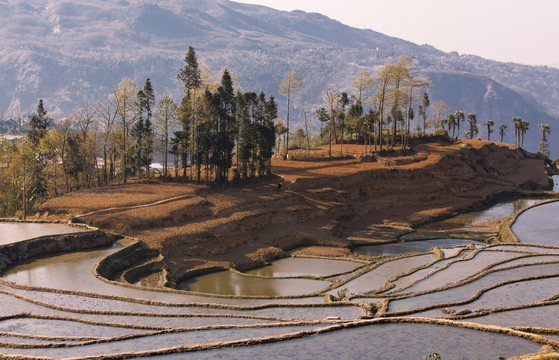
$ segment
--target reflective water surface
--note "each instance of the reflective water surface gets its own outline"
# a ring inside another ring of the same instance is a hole
[[[153,349],[163,349],[172,347],[178,344],[183,345],[238,340],[264,336],[265,335],[275,335],[294,332],[316,328],[316,326],[311,327],[294,327],[260,328],[244,329],[240,331],[233,329],[183,332],[158,335],[114,342],[95,344],[84,346],[70,348],[52,349],[18,349],[0,348],[1,353],[53,357],[57,358],[62,357],[72,357],[95,356],[106,354],[117,354],[125,351],[147,351]]]
[[[35,223],[4,223],[0,222],[0,245],[12,243],[48,235],[54,235],[87,231],[82,228],[61,224]]]
[[[542,306],[524,309],[493,313],[488,315],[467,319],[467,321],[490,325],[494,325],[506,327],[516,326],[531,327],[553,328],[557,328],[559,321],[559,305],[551,305],[547,306]]]
[[[305,258],[296,258],[290,257],[271,262],[271,265],[248,271],[245,273],[259,276],[274,277],[293,277],[305,275],[309,275],[318,277],[341,273],[349,271],[363,264],[351,261]]]
[[[426,240],[394,243],[379,245],[359,247],[354,250],[357,253],[370,256],[388,255],[415,252],[425,252],[430,251],[433,247],[446,248],[458,245],[477,244],[483,244],[475,241],[456,239],[434,239],[432,240]]]
[[[536,352],[540,349],[540,345],[526,340],[495,334],[466,329],[435,325],[417,324],[384,324],[337,331],[289,341],[253,346],[212,350],[194,354],[189,353],[158,357],[162,359],[225,359],[229,358],[240,359],[264,358],[285,359],[421,359],[434,352],[440,354],[442,359],[491,359],[506,358],[527,353]]]
[[[88,293],[62,293],[15,287],[8,283],[0,284],[0,316],[14,317],[0,321],[1,340],[15,346],[0,348],[0,353],[61,358],[155,350],[179,346],[237,340],[266,336],[277,336],[329,326],[325,321],[354,322],[367,313],[366,308],[385,299],[389,300],[389,312],[442,304],[434,309],[406,316],[445,317],[451,311],[524,305],[552,298],[559,293],[559,276],[528,281],[524,278],[559,274],[559,264],[536,264],[559,260],[559,248],[536,248],[528,243],[558,245],[555,235],[558,204],[547,204],[525,211],[513,228],[524,244],[491,246],[476,242],[475,250],[467,240],[446,239],[408,242],[362,248],[363,253],[374,256],[428,251],[435,246],[443,250],[445,258],[437,259],[432,253],[402,258],[386,256],[369,262],[360,270],[361,262],[297,258],[282,259],[262,268],[247,271],[244,275],[226,271],[210,274],[182,282],[179,288],[216,295],[188,294],[121,286],[96,278],[91,272],[99,260],[131,243],[124,239],[107,248],[56,255],[35,259],[19,264],[6,272],[3,278],[17,284],[77,291]],[[151,357],[164,359],[263,358],[338,358],[421,359],[433,352],[440,353],[443,359],[494,359],[535,352],[540,348],[540,344],[509,336],[448,326],[399,323],[356,327],[274,343]],[[527,326],[559,328],[556,304],[494,313],[487,316],[470,318],[465,321],[501,326]],[[504,216],[536,200],[523,200],[499,205],[478,214],[471,214],[454,221],[472,224]],[[350,295],[378,291],[346,303],[326,304],[322,295],[310,297],[305,295],[324,290],[333,283],[338,287],[328,292],[334,295],[344,287]],[[162,275],[158,273],[147,276],[137,283],[147,286],[161,286]],[[75,335],[103,339],[100,343],[75,347]],[[217,295],[284,296],[290,298],[225,298]],[[53,340],[29,339],[17,334],[62,336]],[[428,291],[445,285],[454,286],[449,289],[421,295],[412,291]],[[325,277],[343,272],[327,281],[311,279],[303,276]],[[445,310],[442,305],[458,301],[466,303]],[[22,348],[21,344],[35,344],[43,347],[32,349]],[[487,289],[478,299],[471,297],[482,289]],[[480,276],[481,271],[500,270]],[[64,348],[54,347],[61,343],[70,345]],[[407,296],[398,300],[390,296]],[[119,336],[132,336],[123,341]],[[515,281],[511,284],[501,284],[505,281]]]
[[[526,211],[519,216],[512,228],[513,232],[518,236],[520,242],[525,243],[556,246],[559,246],[559,223],[557,221],[559,210],[559,201],[546,204],[540,205]]]
[[[406,274],[411,270],[429,264],[435,260],[435,255],[420,255],[387,262],[349,282],[340,287],[346,289],[351,294],[361,294],[380,289],[385,283],[389,279],[395,276]],[[335,295],[339,289],[334,289],[329,292],[330,294]]]
[[[395,312],[416,309],[435,304],[444,304],[465,301],[474,296],[479,290],[486,289],[506,281],[544,275],[551,275],[559,273],[559,264],[548,264],[509,269],[489,274],[479,279],[463,285],[404,299],[391,301],[389,310]],[[517,283],[500,287],[483,294],[481,298],[471,303],[456,308],[471,309],[488,308],[524,304],[535,302],[554,295],[555,287],[549,285],[555,284],[555,279],[548,279],[529,282],[524,285]],[[527,289],[532,291],[526,293]]]
[[[257,278],[245,276],[233,273],[229,271],[222,271],[201,276],[181,282],[177,287],[182,290],[194,291],[205,293],[229,295],[258,296],[293,296],[310,294],[314,292],[328,287],[331,283],[327,281],[323,281],[306,279],[277,279]]]
[[[426,231],[448,230],[448,229],[464,227],[467,228],[479,223],[502,218],[510,216],[515,212],[538,203],[545,201],[541,199],[520,199],[497,204],[486,210],[461,214],[455,217],[440,222],[434,223],[421,227],[421,230]]]

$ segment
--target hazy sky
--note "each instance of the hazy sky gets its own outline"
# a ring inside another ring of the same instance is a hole
[[[239,2],[263,5],[282,10],[292,10],[297,9],[309,12],[318,12],[353,27],[372,29],[390,36],[397,37],[420,44],[430,44],[444,51],[457,51],[461,54],[472,54],[499,61],[520,63],[534,65],[559,65],[559,0],[339,0],[335,1],[325,0],[233,0]]]

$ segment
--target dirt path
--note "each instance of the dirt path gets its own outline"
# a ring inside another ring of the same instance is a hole
[[[153,206],[158,205],[166,204],[178,200],[189,199],[193,197],[192,195],[182,195],[162,200],[151,203],[131,206],[114,207],[103,209],[96,210],[85,214],[79,214],[74,217],[81,218],[93,215],[105,214],[109,213],[125,211],[128,210],[144,208]]]

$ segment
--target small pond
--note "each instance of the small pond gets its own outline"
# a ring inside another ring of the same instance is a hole
[[[13,243],[38,237],[62,234],[87,231],[79,227],[75,227],[63,224],[45,223],[0,223],[0,245]]]
[[[160,272],[156,272],[141,278],[136,282],[133,284],[140,286],[150,288],[160,288],[164,287],[165,283],[165,279],[162,273]]]

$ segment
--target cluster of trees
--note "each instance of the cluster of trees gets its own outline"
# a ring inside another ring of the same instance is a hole
[[[413,66],[410,58],[402,56],[398,62],[385,64],[377,69],[375,77],[365,70],[361,70],[358,77],[352,82],[356,93],[350,96],[345,92],[337,92],[331,85],[326,85],[323,90],[323,96],[326,106],[318,109],[315,114],[322,125],[322,136],[328,139],[328,144],[337,143],[341,144],[341,151],[343,151],[344,138],[353,139],[378,148],[382,149],[384,145],[392,147],[399,145],[406,147],[411,133],[411,122],[415,118],[414,105],[420,103],[418,110],[419,117],[423,117],[423,132],[425,133],[427,126],[426,110],[430,105],[426,90],[422,96],[419,90],[431,86],[428,82],[412,75]],[[366,104],[370,106],[368,113],[363,109]]]
[[[331,156],[331,144],[341,144],[340,150],[343,154],[343,141],[359,143],[382,150],[384,146],[392,148],[397,146],[407,147],[410,136],[426,135],[445,129],[449,136],[456,138],[461,137],[461,125],[465,139],[476,139],[484,126],[487,130],[487,139],[491,141],[491,136],[495,131],[495,123],[492,119],[480,124],[475,113],[465,113],[459,110],[451,113],[447,105],[441,101],[431,102],[427,89],[432,86],[429,82],[413,76],[412,59],[402,56],[397,63],[389,63],[376,68],[374,77],[368,70],[361,70],[358,76],[353,82],[354,93],[350,95],[346,92],[339,92],[331,85],[325,85],[323,89],[323,99],[326,105],[318,109],[313,113],[308,106],[302,105],[304,128],[296,129],[294,146],[309,148],[312,142],[308,124],[311,117],[315,116],[321,125],[320,134],[313,144],[328,144]],[[292,70],[285,76],[279,91],[287,96],[289,109],[294,95],[298,94],[304,85],[300,78]],[[522,147],[524,138],[529,126],[527,121],[513,117],[516,145]],[[289,152],[289,110],[286,127],[279,122],[276,129],[278,136],[284,136],[285,153]],[[540,124],[542,135],[539,152],[549,157],[546,133],[549,134],[549,124]],[[501,123],[498,127],[501,143],[508,125]],[[417,118],[415,128],[411,123]],[[364,109],[369,106],[368,112]]]
[[[274,96],[239,91],[232,76],[225,68],[219,81],[214,80],[212,73],[197,60],[194,49],[190,47],[178,76],[184,87],[184,95],[178,105],[168,94],[157,101],[151,81],[147,78],[141,90],[130,78],[124,77],[107,99],[96,103],[84,101],[68,117],[54,120],[48,117],[42,99],[31,119],[26,136],[16,141],[1,140],[0,149],[0,216],[17,214],[24,216],[37,204],[47,199],[76,189],[94,187],[118,182],[126,183],[130,177],[149,178],[153,175],[154,156],[160,155],[162,163],[161,177],[171,177],[168,157],[173,155],[175,176],[196,181],[212,181],[222,183],[234,178],[244,179],[271,174],[271,159],[276,141],[274,123],[278,111]]]
[[[425,135],[429,127],[434,127],[434,132],[442,126],[441,116],[447,106],[442,102],[436,102],[431,105],[426,89],[432,85],[428,82],[412,75],[413,67],[410,57],[402,56],[398,62],[386,64],[377,68],[374,77],[368,70],[361,70],[358,76],[353,82],[354,93],[338,92],[333,85],[325,85],[322,93],[325,106],[316,110],[314,114],[320,123],[321,127],[318,143],[329,144],[329,154],[331,155],[331,144],[341,144],[340,150],[343,154],[343,141],[350,141],[366,145],[367,149],[381,150],[385,147],[407,146],[412,132],[412,123],[416,115],[415,106],[417,104],[418,124],[415,129],[417,134],[421,132]],[[304,86],[295,73],[289,72],[284,79],[280,92],[288,96],[288,108],[291,96]],[[302,106],[305,123],[305,130],[298,133],[297,139],[305,138],[304,143],[308,146],[311,141],[307,124],[313,114],[307,106]],[[286,133],[289,137],[289,118],[287,129],[279,127],[278,134]],[[427,108],[433,107],[433,118],[427,118]],[[290,149],[286,141],[286,152]],[[364,109],[369,106],[368,112]]]
[[[271,159],[275,143],[275,135],[274,122],[277,117],[277,105],[273,96],[267,98],[263,92],[259,93],[235,91],[234,80],[226,68],[219,84],[211,84],[205,81],[193,48],[189,47],[184,66],[177,77],[184,83],[184,95],[178,108],[178,117],[181,127],[181,131],[176,131],[171,139],[171,152],[180,158],[184,177],[188,177],[186,170],[190,164],[190,179],[201,181],[202,166],[205,170],[205,179],[209,181],[213,173],[213,179],[219,183],[228,181],[233,163],[233,155],[236,155],[236,165],[233,171],[233,178],[246,178],[271,174]]]
[[[289,71],[279,86],[279,92],[287,97],[286,125],[277,120],[278,108],[273,96],[268,97],[263,93],[241,92],[230,72],[225,68],[217,79],[196,57],[195,50],[190,46],[177,77],[184,88],[183,97],[178,105],[168,94],[158,101],[149,77],[141,90],[130,78],[123,78],[107,99],[96,103],[84,101],[66,118],[54,120],[49,118],[41,99],[30,121],[26,137],[16,141],[1,140],[0,149],[0,216],[20,213],[23,217],[35,204],[69,191],[119,182],[126,183],[129,177],[150,178],[153,174],[154,157],[159,156],[162,164],[160,176],[167,178],[173,176],[197,182],[203,181],[226,182],[232,179],[245,179],[271,174],[271,158],[276,145],[279,153],[283,137],[285,153],[289,152],[290,120],[292,103],[304,87],[303,82],[295,72]],[[412,75],[413,66],[410,58],[402,56],[398,62],[378,67],[374,75],[363,69],[353,83],[354,93],[338,92],[331,84],[323,87],[324,106],[316,110],[306,105],[302,105],[304,128],[294,132],[293,146],[310,148],[312,142],[309,127],[310,118],[316,117],[321,125],[318,141],[328,145],[332,156],[332,144],[339,144],[342,156],[344,142],[364,143],[366,151],[406,146],[411,136],[426,135],[428,131],[436,132],[442,129],[455,138],[459,137],[461,125],[465,126],[464,137],[474,139],[486,125],[488,141],[494,131],[495,123],[488,119],[482,126],[473,112],[467,115],[462,111],[450,113],[447,105],[440,101],[431,102],[427,90],[432,84]],[[519,118],[513,118],[517,146],[521,146],[530,123]],[[547,136],[550,132],[549,124],[539,124],[542,135],[539,152],[549,156]],[[502,143],[507,125],[502,123],[498,128]],[[411,127],[417,113],[416,127]],[[168,165],[171,156],[174,166]]]
[[[85,101],[66,117],[55,120],[48,116],[43,101],[39,100],[36,111],[30,119],[26,136],[14,141],[2,140],[0,147],[0,215],[4,216],[19,213],[23,216],[37,204],[48,198],[57,196],[75,189],[93,187],[120,181],[126,181],[127,176],[134,175],[142,177],[149,177],[154,147],[154,140],[156,136],[152,125],[155,97],[149,78],[142,90],[137,91],[137,85],[128,78],[124,78],[108,99],[96,103]]]

